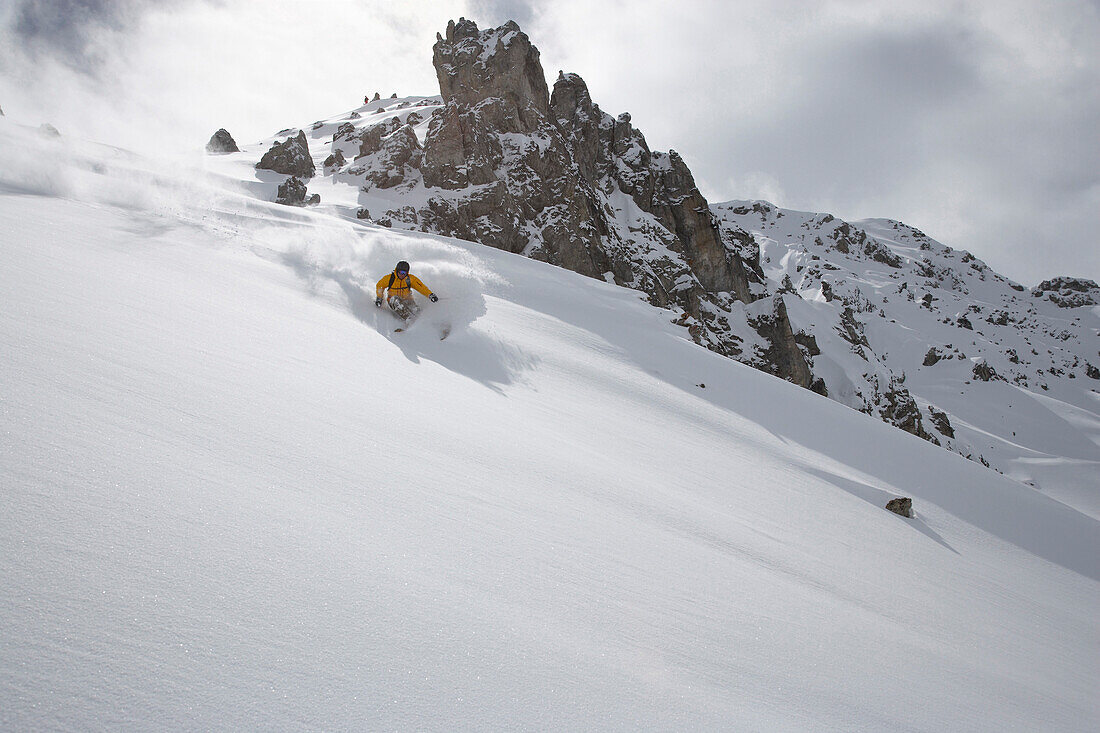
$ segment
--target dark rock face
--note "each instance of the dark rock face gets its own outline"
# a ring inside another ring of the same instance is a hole
[[[930,406],[929,411],[933,425],[940,433],[949,438],[955,438],[955,433],[948,416],[946,412],[936,410],[935,408]]]
[[[482,33],[473,22],[464,20],[448,25],[447,37],[435,43],[434,57],[445,107],[430,120],[425,146],[423,173],[425,186],[455,191],[470,189],[466,196],[432,198],[424,222],[436,231],[540,259],[591,276],[599,276],[610,268],[600,235],[607,231],[605,215],[574,165],[572,152],[549,116],[549,97],[537,51],[514,22]],[[532,227],[540,231],[539,241],[533,242],[529,232]]]
[[[275,143],[256,165],[256,169],[265,169],[288,175],[306,179],[312,178],[315,173],[315,166],[311,157],[304,131],[300,130],[297,136],[286,140],[282,143]]]
[[[885,508],[890,511],[908,518],[913,518],[912,499],[907,497],[900,497],[891,500],[886,504]]]
[[[343,167],[346,163],[344,155],[341,150],[337,149],[334,153],[327,157],[323,164],[323,168],[327,169],[331,169]]]
[[[356,158],[368,156],[379,151],[382,146],[382,138],[395,132],[401,124],[395,119],[373,125],[358,134],[359,148]],[[345,126],[341,126],[335,135],[340,135],[340,130],[345,130]],[[354,131],[354,127],[349,124],[347,127]]]
[[[538,129],[549,116],[548,102],[549,94],[537,50],[513,20],[498,28],[480,31],[474,22],[461,18],[458,23],[449,22],[445,38],[435,44],[433,61],[444,102],[471,109],[487,99],[499,100],[500,108],[494,114],[504,126],[499,129],[505,132],[530,132]]]
[[[214,154],[241,152],[234,140],[228,131],[222,128],[213,134],[206,146],[206,152]]]
[[[879,400],[880,408],[880,419],[916,436],[938,445],[940,441],[926,431],[923,425],[922,414],[914,399],[898,378],[893,378]]]
[[[302,180],[295,176],[291,176],[290,178],[278,187],[277,196],[275,202],[281,204],[291,206],[297,206],[314,205],[320,203],[320,194],[314,194],[307,198],[307,186]]]
[[[986,361],[982,360],[974,364],[972,371],[973,377],[978,380],[987,382],[992,381],[1005,381]]]
[[[767,339],[769,343],[762,366],[765,370],[801,386],[810,387],[814,380],[804,357],[798,347],[798,339],[792,330],[782,295],[775,295],[773,301],[773,307],[770,316],[757,321],[754,325],[759,333]]]
[[[1059,277],[1041,282],[1033,291],[1033,297],[1045,297],[1058,306],[1064,308],[1071,308],[1096,305],[1100,302],[1100,285],[1093,281],[1081,278]]]

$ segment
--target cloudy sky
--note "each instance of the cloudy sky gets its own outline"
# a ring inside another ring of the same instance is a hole
[[[583,75],[597,104],[613,115],[628,110],[654,149],[680,151],[709,201],[760,198],[791,208],[832,213],[843,218],[885,217],[903,220],[951,246],[971,251],[1002,273],[1027,285],[1060,273],[1100,279],[1100,0],[923,0],[912,2],[841,0],[520,1],[516,0],[449,0],[399,3],[375,0],[5,0],[0,3],[0,104],[9,119],[33,125],[48,121],[65,132],[142,150],[155,147],[192,154],[222,125],[243,143],[355,107],[366,93],[438,94],[430,47],[449,19],[465,16],[485,27],[515,18],[538,47],[550,84],[560,68]]]

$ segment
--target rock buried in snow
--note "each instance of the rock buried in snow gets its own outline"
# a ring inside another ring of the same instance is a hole
[[[231,135],[226,129],[221,128],[213,134],[206,146],[206,152],[214,154],[240,152],[238,147]]]
[[[913,518],[912,505],[912,499],[907,497],[901,497],[890,500],[886,505],[885,508],[890,511],[908,518]]]
[[[320,194],[314,194],[306,198],[307,188],[305,183],[295,176],[291,176],[287,181],[279,185],[275,202],[281,204],[291,206],[297,206],[314,205],[320,203]]]

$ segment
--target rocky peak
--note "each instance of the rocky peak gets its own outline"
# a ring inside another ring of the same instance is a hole
[[[480,31],[474,22],[461,18],[458,23],[449,22],[446,37],[435,43],[433,61],[444,102],[472,108],[489,99],[500,100],[505,106],[501,118],[510,122],[508,132],[529,132],[537,128],[549,115],[549,95],[538,51],[513,20],[497,28]]]
[[[571,73],[567,74],[560,71],[551,95],[550,104],[551,114],[557,126],[573,147],[575,159],[584,178],[591,182],[598,178],[597,164],[600,147],[600,124],[604,115],[593,102],[586,84],[579,74]]]
[[[1072,308],[1100,304],[1100,285],[1091,280],[1062,276],[1041,282],[1032,292],[1034,297],[1044,297],[1060,307],[1065,308]]]
[[[812,385],[811,350],[799,346],[801,334],[792,329],[782,301],[753,303],[766,297],[757,248],[748,233],[716,219],[679,154],[652,151],[626,111],[614,118],[599,109],[580,75],[559,71],[552,96],[547,87],[538,51],[514,21],[485,31],[465,18],[449,23],[445,34],[438,34],[432,55],[441,90],[420,148],[412,128],[397,131],[397,118],[366,128],[357,122],[343,122],[333,135],[330,154],[358,155],[352,165],[332,171],[341,181],[358,182],[366,203],[386,209],[379,221],[479,242],[642,291],[653,304],[673,310],[672,321],[685,326],[692,339],[716,352],[739,359],[804,387]],[[405,191],[418,194],[402,202]]]

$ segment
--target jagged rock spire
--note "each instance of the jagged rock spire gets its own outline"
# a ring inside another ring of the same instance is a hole
[[[549,117],[549,95],[538,51],[513,20],[497,28],[480,31],[475,22],[462,18],[456,25],[452,20],[448,26],[446,38],[435,43],[433,60],[444,101],[472,107],[490,98],[501,99],[508,106],[504,117],[515,118],[518,123],[514,131],[525,132],[535,129],[540,121],[532,110],[545,119]]]

